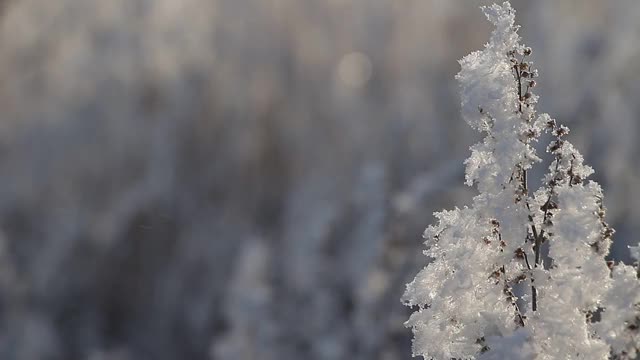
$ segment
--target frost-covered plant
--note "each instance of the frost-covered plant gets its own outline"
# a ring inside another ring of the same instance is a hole
[[[605,260],[614,231],[605,221],[602,190],[596,182],[586,180],[594,171],[583,163],[583,157],[566,138],[570,130],[545,114],[537,114],[535,108],[538,98],[532,91],[538,75],[530,60],[531,49],[521,45],[511,5],[507,2],[483,8],[485,15],[496,26],[484,50],[471,53],[460,61],[461,69],[457,77],[461,87],[463,116],[469,125],[486,135],[483,141],[471,147],[471,155],[466,162],[466,184],[477,185],[479,192],[471,207],[436,213],[439,222],[425,231],[427,249],[424,253],[433,259],[408,286],[402,301],[417,308],[407,322],[414,332],[414,355],[421,355],[427,359],[634,359],[638,354],[640,315],[640,285],[637,268],[623,264],[615,265]],[[533,146],[545,132],[552,138],[547,150],[553,158],[540,187],[534,191],[528,187],[528,173],[534,164],[541,162]]]

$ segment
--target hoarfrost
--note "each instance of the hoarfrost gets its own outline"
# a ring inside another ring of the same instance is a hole
[[[597,183],[587,180],[594,170],[583,163],[583,157],[566,138],[570,130],[546,114],[538,115],[534,109],[539,97],[531,92],[537,72],[528,59],[533,50],[520,44],[514,19],[515,13],[509,2],[482,8],[495,29],[484,49],[470,54],[460,61],[461,69],[456,78],[461,85],[462,115],[471,127],[485,134],[483,141],[471,147],[471,156],[465,161],[467,185],[477,185],[479,192],[470,207],[435,213],[439,224],[429,226],[425,232],[426,255],[433,259],[407,287],[403,300],[405,304],[419,308],[406,323],[414,332],[413,352],[427,359],[581,359],[634,358],[637,352],[640,321],[640,284],[636,267],[605,261],[614,231],[606,222],[602,188]],[[553,137],[547,149],[553,158],[540,188],[534,192],[529,189],[528,170],[540,160],[533,146],[544,131]]]

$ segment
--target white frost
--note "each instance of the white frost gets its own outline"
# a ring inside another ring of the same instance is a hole
[[[573,145],[565,139],[570,131],[546,114],[537,115],[535,109],[538,97],[531,92],[537,72],[527,59],[532,50],[521,45],[514,20],[515,12],[509,3],[482,8],[495,29],[483,50],[471,53],[460,61],[461,69],[456,78],[461,86],[462,116],[471,127],[485,134],[483,141],[471,147],[471,155],[466,161],[466,184],[477,185],[479,192],[470,207],[435,213],[438,223],[425,230],[426,255],[432,260],[407,287],[402,302],[417,309],[406,323],[414,331],[413,353],[428,359],[608,359],[612,354],[620,359],[631,359],[638,353],[640,318],[640,285],[637,268],[622,264],[615,266],[606,262],[613,231],[605,221],[602,190],[598,184],[587,179],[593,172]],[[539,190],[530,191],[526,171],[540,161],[533,146],[543,132],[548,132],[553,138],[547,149],[554,158]],[[640,257],[638,248],[632,248],[633,257]]]

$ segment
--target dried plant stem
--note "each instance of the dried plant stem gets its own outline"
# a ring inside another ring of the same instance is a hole
[[[522,90],[523,86],[522,82],[523,76],[521,66],[524,62],[525,54],[523,57],[513,65],[514,75],[517,82],[518,98],[518,113],[523,114],[522,107],[525,97]],[[531,230],[534,240],[534,267],[537,268],[540,264],[540,252],[542,241],[543,231],[542,229],[539,233],[533,221],[532,215],[529,215],[529,220],[531,223]],[[521,171],[521,186],[527,209],[531,213],[531,209],[528,196],[528,176],[526,169],[522,168]],[[530,273],[532,298],[532,310],[537,312],[537,290],[534,284],[535,279],[532,273]],[[525,252],[524,256],[529,271],[532,270]],[[528,92],[530,86],[528,85],[525,91]]]

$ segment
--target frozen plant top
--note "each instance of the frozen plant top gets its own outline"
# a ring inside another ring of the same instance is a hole
[[[438,223],[425,230],[426,255],[433,259],[407,287],[403,300],[407,305],[418,307],[407,322],[414,332],[414,355],[435,359],[633,359],[640,345],[640,286],[637,268],[605,262],[614,230],[606,223],[602,189],[597,183],[586,180],[594,171],[584,164],[582,156],[567,139],[569,129],[556,123],[548,114],[536,114],[537,96],[533,92],[538,74],[529,58],[533,50],[520,44],[513,7],[506,3],[481,8],[495,28],[483,50],[471,53],[460,61],[461,69],[456,78],[460,82],[463,117],[470,126],[485,134],[483,141],[471,147],[471,155],[466,161],[466,184],[477,185],[479,192],[470,207],[435,213]],[[553,158],[538,190],[529,190],[528,170],[540,160],[533,146],[545,131],[553,138],[547,149]]]

